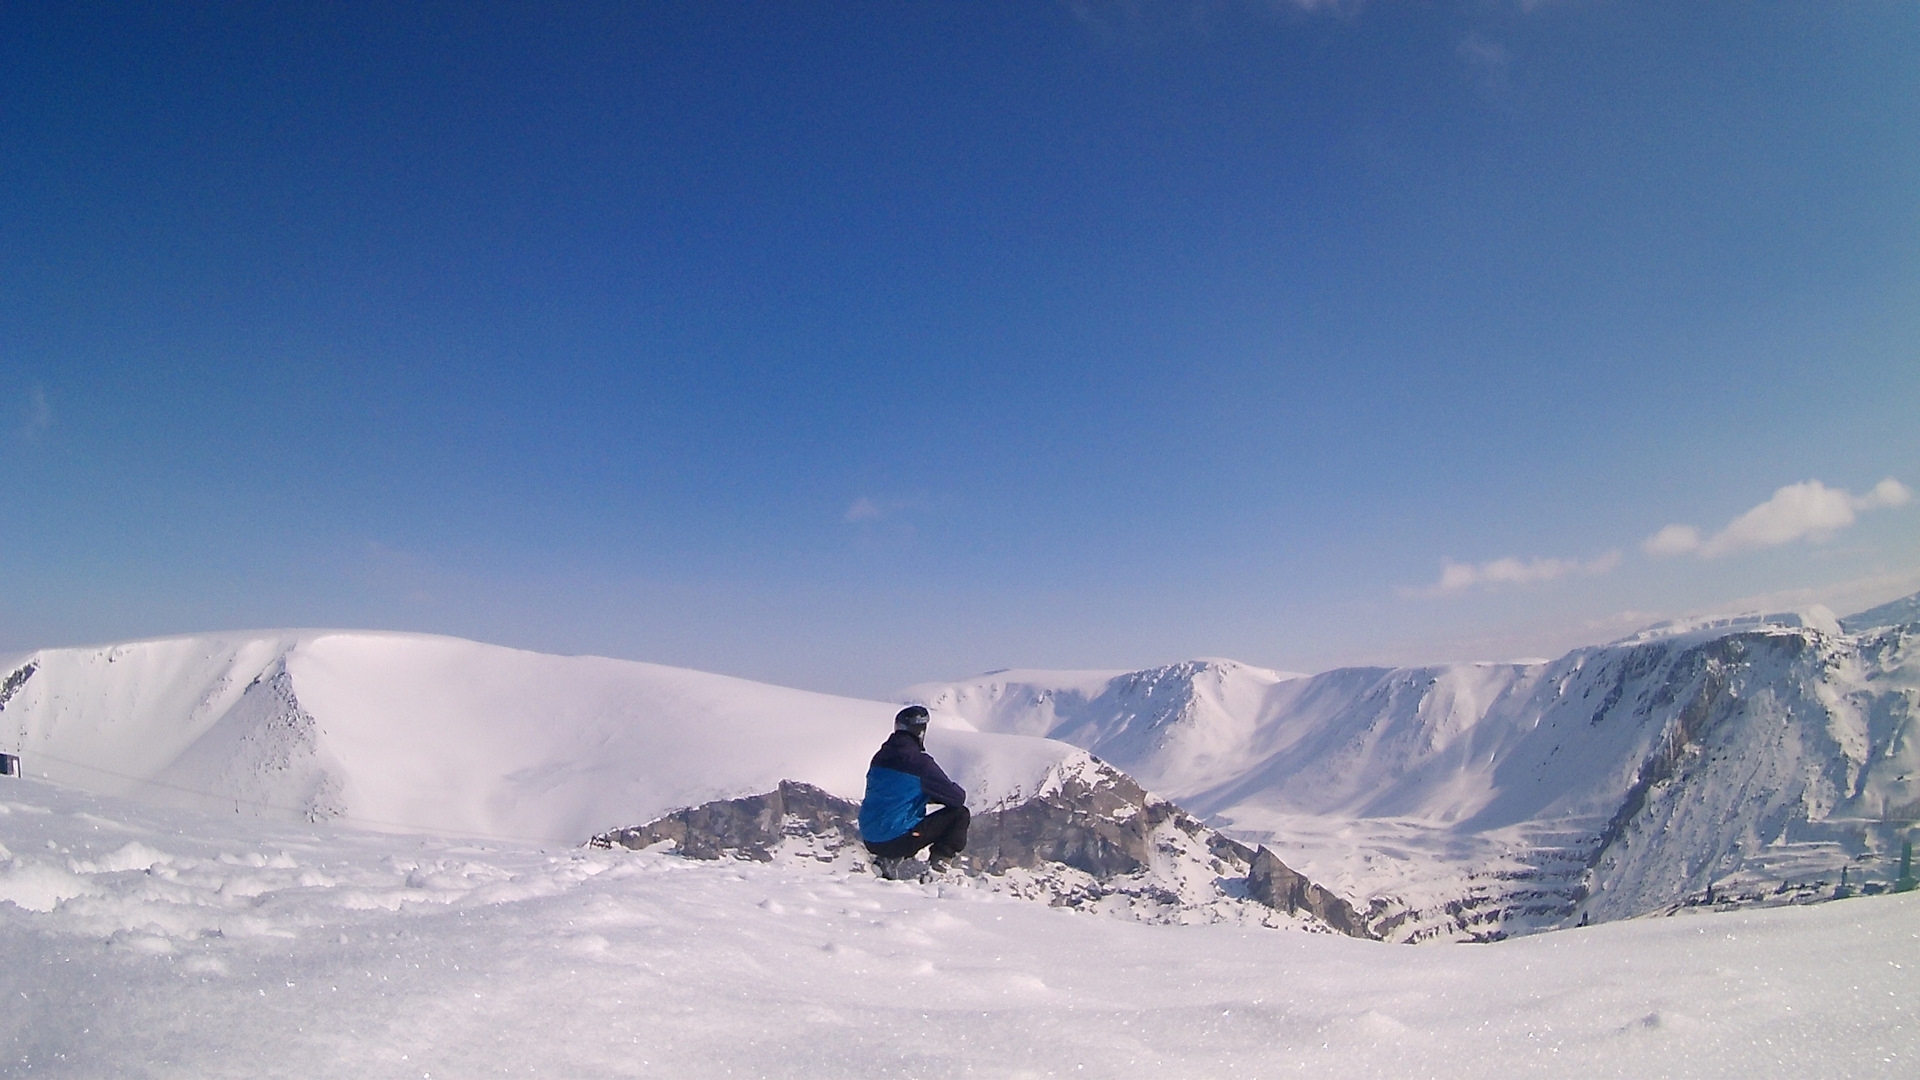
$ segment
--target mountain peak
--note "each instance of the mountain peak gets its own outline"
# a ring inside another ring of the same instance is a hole
[[[1839,621],[1848,633],[1857,633],[1886,627],[1920,622],[1920,593],[1916,593],[1846,617]]]
[[[1814,604],[1803,608],[1782,611],[1690,616],[1655,623],[1611,644],[1633,644],[1686,635],[1716,636],[1768,627],[1812,629],[1827,634],[1843,633],[1842,622],[1824,605]]]

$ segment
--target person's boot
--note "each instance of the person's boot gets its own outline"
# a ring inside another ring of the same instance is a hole
[[[872,861],[875,874],[882,879],[889,880],[898,880],[902,864],[907,860],[895,857],[874,856]]]
[[[958,854],[941,852],[930,852],[928,863],[929,869],[934,873],[945,873],[957,867],[959,858]]]

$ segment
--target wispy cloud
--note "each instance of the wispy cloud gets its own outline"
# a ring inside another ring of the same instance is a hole
[[[16,437],[29,441],[36,441],[51,428],[53,420],[53,412],[44,389],[37,386],[28,391],[24,422],[14,430]]]
[[[1504,45],[1488,38],[1476,31],[1471,31],[1462,38],[1456,49],[1458,55],[1476,75],[1483,89],[1490,93],[1497,93],[1506,87],[1510,55]]]
[[[1421,589],[1405,590],[1409,595],[1430,598],[1458,595],[1478,587],[1500,585],[1524,585],[1541,583],[1573,576],[1592,576],[1607,573],[1620,565],[1621,553],[1615,549],[1588,561],[1557,558],[1537,558],[1530,560],[1508,557],[1476,564],[1444,561],[1441,577],[1435,584]]]
[[[1162,0],[1062,0],[1065,7],[1084,27],[1108,42],[1147,47],[1172,37],[1209,36],[1223,31],[1222,24],[1232,17],[1277,18],[1297,18],[1324,15],[1348,18],[1366,6],[1369,0],[1186,0],[1180,3],[1167,3]]]
[[[1828,488],[1815,479],[1779,488],[1770,499],[1738,516],[1719,532],[1704,538],[1696,526],[1670,523],[1642,543],[1643,551],[1656,558],[1692,554],[1711,559],[1738,551],[1782,545],[1798,540],[1820,542],[1853,525],[1861,512],[1904,505],[1913,493],[1897,480],[1887,477],[1864,495],[1856,496],[1844,489]]]

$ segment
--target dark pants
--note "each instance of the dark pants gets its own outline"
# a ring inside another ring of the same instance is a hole
[[[965,850],[971,813],[963,806],[946,806],[924,818],[911,830],[899,837],[879,843],[867,843],[868,850],[876,856],[891,858],[911,858],[923,848],[931,846],[931,856],[938,857],[955,855]]]

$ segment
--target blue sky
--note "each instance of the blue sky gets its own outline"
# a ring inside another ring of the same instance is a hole
[[[529,648],[633,657],[860,695],[1001,666],[1134,667],[1215,654],[1283,668],[1552,654],[1685,612],[1815,601],[1855,609],[1920,587],[1920,4],[1533,3],[1201,3],[588,3],[576,5],[9,5],[0,11],[0,650],[226,628],[306,625],[439,631]]]

